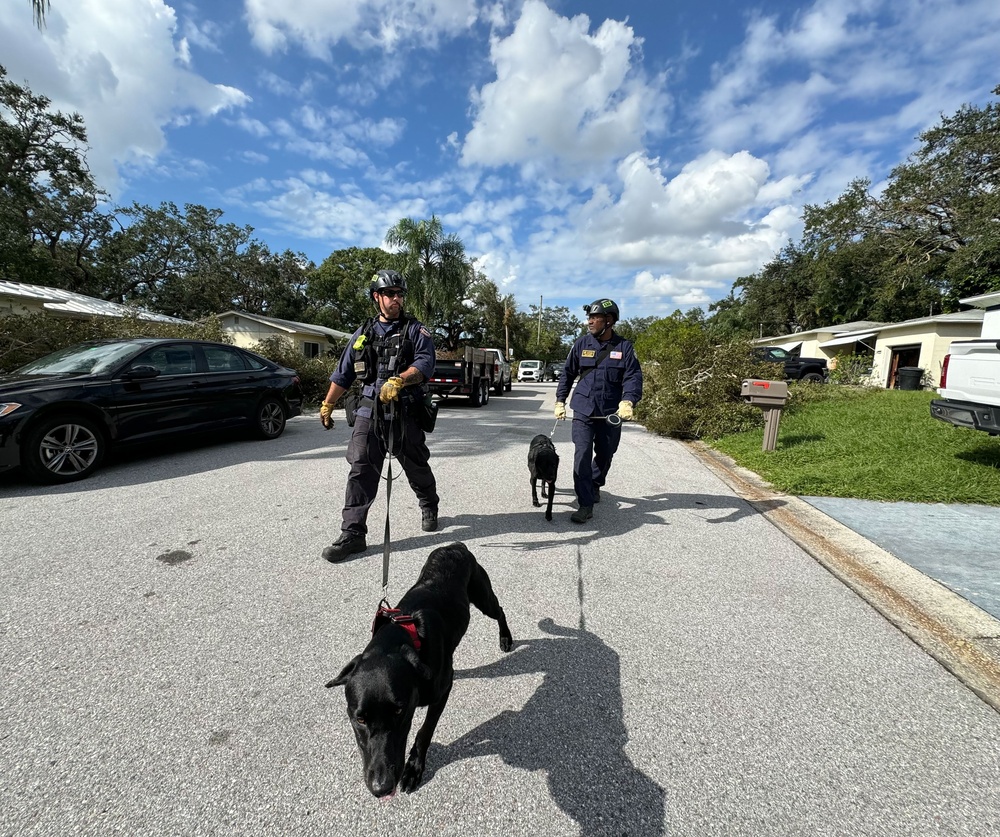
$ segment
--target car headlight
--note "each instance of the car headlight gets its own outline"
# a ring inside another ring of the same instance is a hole
[[[0,417],[4,417],[12,413],[23,406],[22,404],[15,402],[0,402]]]

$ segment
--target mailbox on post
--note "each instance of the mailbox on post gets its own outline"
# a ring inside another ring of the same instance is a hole
[[[749,379],[742,382],[741,394],[751,405],[765,407],[783,407],[788,400],[788,387],[786,382]]]
[[[784,382],[752,379],[742,381],[741,394],[750,405],[762,408],[765,420],[764,437],[762,447],[762,451],[771,451],[775,449],[781,412],[788,399],[788,385]]]

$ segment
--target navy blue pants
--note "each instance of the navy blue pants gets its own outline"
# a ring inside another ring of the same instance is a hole
[[[343,511],[342,531],[357,535],[366,535],[368,512],[377,495],[389,439],[389,423],[386,419],[357,416],[347,452],[347,459],[351,466],[346,488],[345,505]],[[436,481],[429,465],[429,453],[424,432],[408,409],[394,422],[393,452],[418,500],[420,508],[437,510],[439,499],[436,489]]]
[[[621,437],[621,425],[611,426],[605,420],[574,415],[572,422],[572,437],[574,444],[574,488],[580,506],[592,506],[594,502],[594,489],[604,485]]]

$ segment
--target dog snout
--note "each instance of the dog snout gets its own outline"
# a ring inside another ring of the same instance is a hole
[[[378,765],[371,767],[366,778],[366,783],[371,793],[378,798],[386,797],[394,793],[398,780],[397,776],[384,765]]]

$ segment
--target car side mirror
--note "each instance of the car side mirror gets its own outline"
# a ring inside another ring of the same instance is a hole
[[[159,369],[150,365],[137,365],[126,370],[123,376],[126,380],[134,381],[139,380],[149,380],[157,377],[161,374]]]

